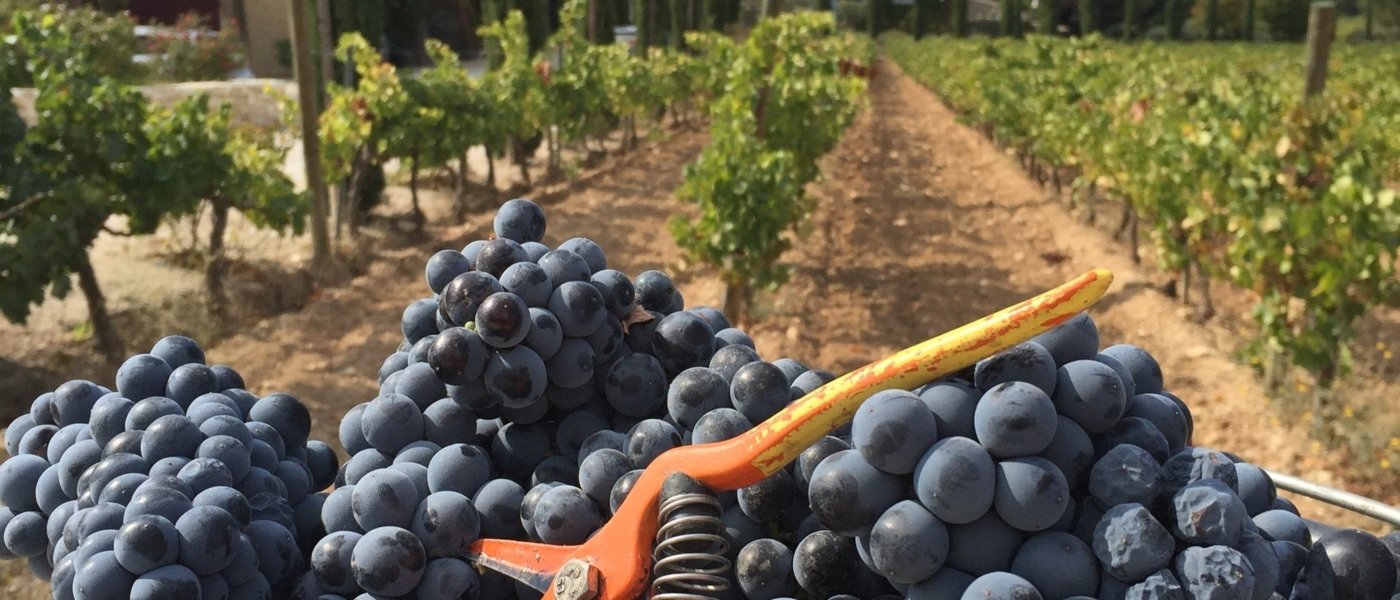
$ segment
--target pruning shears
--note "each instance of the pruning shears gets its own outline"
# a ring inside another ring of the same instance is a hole
[[[685,473],[713,491],[729,491],[752,485],[796,460],[800,453],[825,435],[851,420],[862,402],[875,393],[887,389],[911,389],[950,374],[1055,327],[1098,301],[1107,291],[1114,276],[1106,269],[1087,272],[1056,288],[847,373],[793,403],[744,434],[722,442],[678,447],[661,454],[646,468],[612,518],[584,544],[569,546],[496,539],[482,539],[471,546],[468,557],[473,563],[511,577],[543,593],[544,600],[631,600],[645,596],[652,565],[650,549],[658,529],[658,505],[663,483],[672,473]]]

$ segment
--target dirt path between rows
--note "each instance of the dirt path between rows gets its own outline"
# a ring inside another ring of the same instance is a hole
[[[792,355],[836,371],[852,368],[1052,287],[1090,268],[1110,268],[1117,277],[1109,295],[1091,310],[1105,344],[1125,342],[1145,346],[1161,363],[1169,389],[1189,402],[1196,420],[1194,444],[1232,451],[1261,466],[1360,491],[1396,504],[1400,491],[1377,489],[1366,482],[1345,480],[1343,459],[1310,443],[1305,427],[1279,421],[1252,371],[1232,359],[1233,333],[1217,325],[1194,323],[1184,307],[1151,287],[1149,266],[1134,266],[1124,244],[1074,218],[1060,203],[1023,173],[1015,159],[965,125],[933,94],[884,61],[869,93],[871,106],[824,162],[825,181],[811,189],[819,202],[808,239],[792,252],[791,261],[799,265],[792,282],[766,307],[772,317],[757,328],[764,354]],[[1375,528],[1377,523],[1317,503],[1298,501],[1305,514],[1324,522]]]

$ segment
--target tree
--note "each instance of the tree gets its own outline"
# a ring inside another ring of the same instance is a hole
[[[1000,30],[1002,36],[1019,37],[1021,34],[1021,5],[1020,0],[1001,0],[1001,15]]]
[[[1097,20],[1098,9],[1096,0],[1078,0],[1078,5],[1077,9],[1081,35],[1088,35],[1098,30],[1099,24]]]
[[[1138,0],[1124,0],[1124,8],[1122,38],[1126,40],[1130,40],[1136,38],[1140,31],[1139,24],[1140,15],[1138,8]]]
[[[1038,33],[1045,35],[1055,35],[1057,32],[1059,4],[1057,0],[1040,0],[1037,7],[1038,24],[1037,25]]]
[[[915,0],[914,8],[913,35],[916,39],[920,39],[926,35],[929,31],[936,8],[935,7],[936,0]]]
[[[1182,4],[1183,0],[1166,0],[1165,7],[1165,16],[1167,35],[1168,39],[1173,40],[1178,40],[1181,38],[1182,30],[1187,15],[1183,9]]]

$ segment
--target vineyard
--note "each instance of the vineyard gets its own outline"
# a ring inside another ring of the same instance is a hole
[[[1213,315],[1210,279],[1226,280],[1259,296],[1252,314],[1261,334],[1250,348],[1254,363],[1273,367],[1272,377],[1282,378],[1274,361],[1284,358],[1312,373],[1321,387],[1328,388],[1348,371],[1358,321],[1373,307],[1400,303],[1395,260],[1400,241],[1400,213],[1395,185],[1400,181],[1400,149],[1392,132],[1400,115],[1400,87],[1376,84],[1400,65],[1400,52],[1368,46],[1342,48],[1326,94],[1300,105],[1302,56],[1294,46],[1213,46],[1210,52],[1187,46],[1122,45],[1100,39],[1033,38],[1026,42],[922,40],[895,35],[885,44],[892,58],[1000,142],[1018,151],[1034,174],[1093,215],[1096,202],[1107,197],[1125,206],[1118,232],[1128,234],[1136,257],[1138,229],[1148,231],[1159,268],[1182,274],[1183,297],[1194,303],[1201,318]],[[1340,411],[1339,406],[1316,404],[1313,411]]]

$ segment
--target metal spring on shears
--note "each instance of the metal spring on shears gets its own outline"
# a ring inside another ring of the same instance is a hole
[[[689,482],[665,487],[685,489],[682,493],[668,495],[664,492],[659,511],[659,525],[653,556],[652,600],[715,600],[717,594],[730,588],[730,582],[726,576],[732,565],[727,556],[731,544],[724,537],[724,526],[720,518],[724,508],[715,494],[683,474],[673,474],[671,478],[684,477]]]

